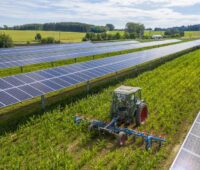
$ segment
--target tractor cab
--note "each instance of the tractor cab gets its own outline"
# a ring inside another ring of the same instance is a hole
[[[111,109],[111,118],[115,118],[114,117],[118,118],[118,119],[120,123],[125,122],[123,123],[129,124],[136,121],[136,124],[139,125],[143,122],[140,121],[143,121],[144,122],[148,115],[148,112],[146,104],[141,99],[141,88],[137,87],[125,86],[119,86],[113,93],[113,95]],[[145,110],[146,110],[142,117],[140,115],[140,120],[136,120],[138,116],[137,115],[141,106],[141,105],[145,105]]]

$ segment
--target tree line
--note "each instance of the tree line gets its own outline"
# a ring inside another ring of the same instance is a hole
[[[97,26],[83,23],[69,22],[60,22],[58,23],[54,23],[36,24],[29,24],[21,25],[10,27],[9,27],[5,25],[3,29],[9,30],[7,29],[14,30],[36,30],[53,31],[58,31],[75,32],[91,32],[98,33],[105,32],[109,30],[111,31],[114,30],[114,25],[110,24],[106,24],[106,26]]]
[[[186,31],[200,31],[200,24],[196,24],[198,25],[193,25],[183,26],[177,27],[163,28],[156,28],[153,30],[158,31],[166,31],[170,30],[177,31],[183,31],[181,32]]]
[[[126,39],[130,39],[143,38],[144,36],[144,32],[145,28],[143,24],[130,22],[126,24],[124,33],[122,34],[121,34],[118,32],[114,33],[116,34],[110,33],[105,32],[101,33],[87,32],[84,38],[83,37],[83,41],[100,41],[113,40]]]

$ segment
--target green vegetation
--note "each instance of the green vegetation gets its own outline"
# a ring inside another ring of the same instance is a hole
[[[42,37],[40,33],[37,33],[35,36],[35,40],[37,41],[41,41]]]
[[[81,42],[82,39],[85,35],[85,33],[71,32],[65,32],[47,31],[38,31],[14,30],[0,30],[0,33],[4,33],[12,37],[14,44],[26,44],[28,40],[31,43],[37,43],[39,42],[35,41],[35,35],[38,33],[40,33],[43,38],[52,37],[56,40],[58,41],[59,40],[64,43],[69,42]]]
[[[112,31],[116,28],[115,27],[113,24],[106,24],[106,26],[107,30]]]
[[[130,22],[128,23],[127,23],[125,27],[125,31],[131,35],[128,36],[132,39],[138,38],[142,38],[144,36],[144,32],[145,28],[143,24],[138,23],[134,23]]]
[[[1,34],[0,35],[0,48],[8,48],[13,46],[13,42],[11,37],[9,35]]]
[[[160,35],[164,36],[164,33],[166,32],[162,31],[155,31],[149,30],[145,30],[144,35],[145,36],[149,36],[150,37],[154,35]]]
[[[55,39],[52,37],[48,37],[46,38],[42,38],[41,41],[42,44],[51,44],[56,43]],[[58,40],[58,42],[59,42],[59,41]]]
[[[135,78],[130,78],[117,84],[103,89],[97,93],[92,93],[81,99],[77,100],[71,98],[71,102],[64,107],[60,107],[37,117],[34,116],[26,123],[13,132],[9,132],[1,136],[0,141],[1,150],[0,169],[30,169],[34,167],[36,169],[169,169],[169,158],[177,144],[182,140],[182,136],[191,124],[199,109],[200,102],[199,98],[200,92],[200,71],[199,67],[200,63],[200,49],[180,57],[153,70],[145,73]],[[166,134],[167,144],[159,151],[151,150],[147,152],[144,147],[138,140],[135,144],[128,144],[124,147],[117,147],[115,139],[105,136],[95,136],[88,133],[86,125],[76,126],[73,122],[73,116],[78,113],[89,118],[94,118],[109,121],[109,113],[111,97],[111,92],[121,84],[139,86],[143,88],[143,96],[149,105],[150,115],[145,125],[140,126],[139,130],[154,131],[155,134]]]
[[[117,32],[115,33],[117,34],[113,34],[104,32],[105,33],[86,33],[85,38],[84,36],[83,41],[102,41],[117,40],[124,39],[128,39],[131,37],[127,38],[123,36],[121,36],[121,34]]]
[[[200,38],[200,31],[185,31],[184,35],[184,39],[185,38],[193,39]]]
[[[135,52],[149,49],[154,48],[156,48],[169,45],[178,44],[176,43],[168,43],[170,44],[166,44],[153,46],[146,47],[134,49],[129,50],[119,51],[108,53],[91,56],[80,57],[76,59],[72,59],[62,60],[51,62],[42,63],[31,65],[29,65],[23,66],[23,72],[22,69],[21,71],[22,67],[16,67],[5,69],[0,69],[0,77],[8,76],[10,75],[28,72],[44,69],[60,66],[64,65],[71,64],[79,62],[83,62],[91,60],[97,59],[114,56],[117,55],[125,54]],[[182,42],[177,42],[180,43]]]
[[[7,31],[7,29],[12,30],[38,30],[49,31],[53,31],[76,32],[96,32],[96,33],[100,32],[104,32],[108,29],[107,28],[106,26],[97,26],[89,24],[82,23],[76,22],[56,22],[58,23],[53,23],[35,24],[27,24],[10,27],[9,27],[5,25],[4,27]]]

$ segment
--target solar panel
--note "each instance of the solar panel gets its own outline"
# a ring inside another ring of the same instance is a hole
[[[8,57],[11,59],[16,56],[19,58],[23,59],[23,57],[24,55],[31,58],[32,56],[37,55],[36,58],[40,53],[40,55],[44,55],[46,53],[50,53],[59,54],[57,53],[62,52],[64,53],[70,51],[76,51],[82,49],[82,50],[87,49],[95,48],[106,47],[116,46],[132,44],[138,43],[140,42],[134,41],[122,41],[120,42],[110,42],[98,43],[94,43],[86,42],[82,43],[64,44],[48,45],[44,45],[28,47],[19,47],[8,49],[0,49],[0,55],[2,58],[3,56],[2,61],[6,61],[6,57]]]
[[[193,170],[199,170],[200,168],[200,112],[199,112],[192,126],[183,143],[172,165],[170,169],[173,170],[186,170],[184,169]]]
[[[0,51],[0,69],[11,68],[11,67],[22,66],[32,64],[33,64],[56,61],[66,59],[78,58],[80,57],[89,56],[106,53],[119,51],[124,50],[139,48],[157,45],[165,44],[174,42],[178,42],[181,40],[166,40],[162,41],[158,41],[142,43],[123,44],[116,46],[108,46],[99,48],[97,47],[90,49],[80,49],[77,51],[68,51],[66,48],[63,52],[62,50],[57,52],[58,53],[53,52],[49,53],[48,50],[45,52],[37,52],[37,50],[31,52],[25,53],[20,54],[20,52],[15,52],[9,51],[9,52],[5,54]],[[56,48],[52,49],[56,51]]]
[[[137,52],[106,58],[80,63],[48,69],[34,72],[0,78],[0,107],[3,107],[26,100],[26,99],[38,96],[54,91],[81,83],[86,82],[93,79],[125,69],[155,59],[168,55],[179,52],[183,50],[198,46],[200,45],[200,41],[195,41],[191,42],[187,42],[179,44],[157,48],[144,51]],[[14,93],[15,89],[17,91],[15,95]],[[14,78],[16,81],[15,83]]]

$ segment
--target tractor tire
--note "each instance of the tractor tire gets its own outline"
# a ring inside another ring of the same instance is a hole
[[[120,146],[124,146],[126,141],[128,138],[127,134],[125,132],[121,131],[120,133],[119,131],[119,144]]]
[[[145,103],[141,103],[138,108],[136,112],[135,120],[136,124],[136,126],[140,126],[141,124],[145,124],[144,123],[147,118],[149,114],[147,105]]]

